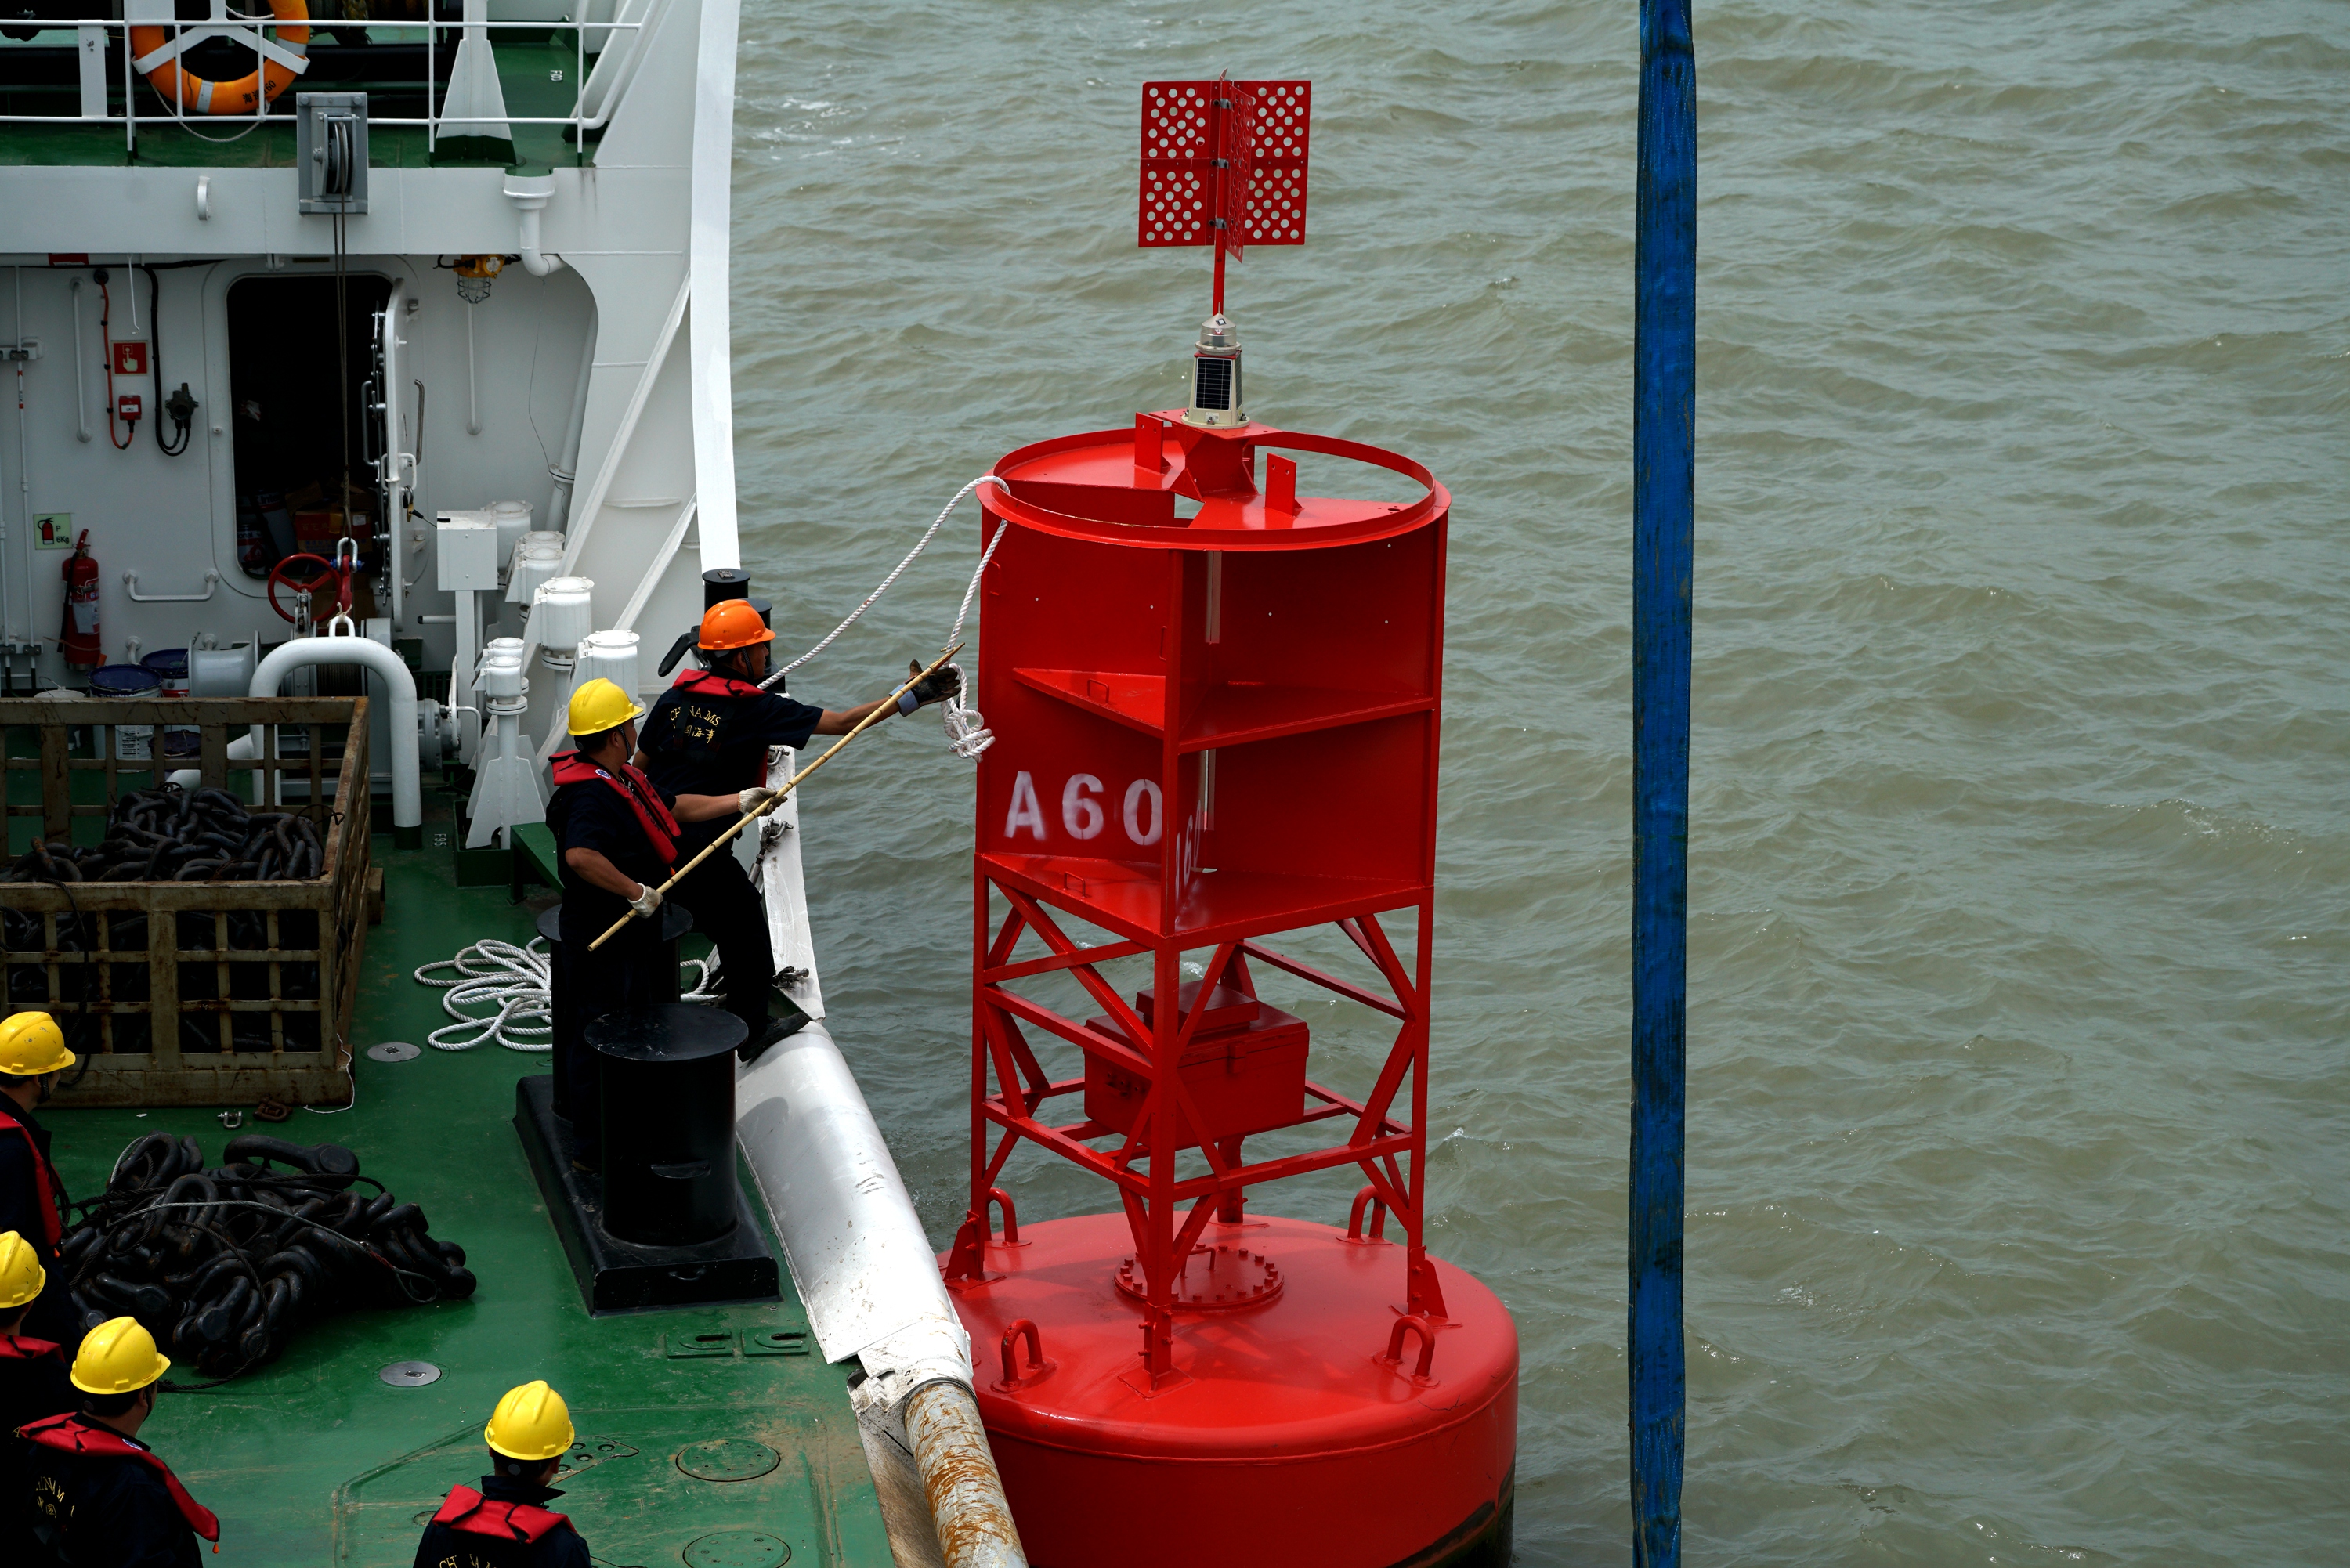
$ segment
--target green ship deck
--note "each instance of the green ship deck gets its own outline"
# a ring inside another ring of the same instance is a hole
[[[484,936],[526,940],[536,910],[512,902],[507,887],[459,887],[450,847],[450,797],[428,790],[423,850],[401,852],[379,834],[372,851],[386,873],[386,919],[369,930],[354,1036],[358,1103],[339,1115],[303,1112],[273,1131],[303,1142],[338,1141],[359,1153],[363,1170],[423,1207],[434,1234],[463,1244],[481,1286],[473,1301],[329,1317],[299,1334],[279,1362],[213,1391],[166,1395],[145,1433],[223,1523],[219,1564],[410,1564],[422,1521],[453,1481],[473,1482],[484,1468],[480,1429],[497,1397],[515,1383],[544,1376],[569,1400],[580,1438],[560,1480],[561,1501],[600,1564],[761,1568],[891,1564],[891,1552],[841,1369],[821,1361],[786,1274],[782,1303],[589,1318],[512,1125],[516,1078],[546,1070],[546,1059],[490,1045],[387,1064],[365,1057],[366,1047],[387,1039],[417,1043],[449,1019],[412,971]],[[231,1135],[212,1110],[50,1110],[58,1164],[73,1194],[94,1195],[126,1143],[151,1130],[196,1135],[213,1163]],[[426,1386],[390,1386],[379,1371],[406,1359],[433,1363],[442,1375]]]

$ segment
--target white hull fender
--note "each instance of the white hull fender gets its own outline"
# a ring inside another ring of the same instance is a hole
[[[757,856],[751,870],[762,895],[779,989],[811,1020],[823,1020],[827,1014],[815,958],[812,927],[803,895],[799,825],[801,795],[795,790],[762,823],[756,834],[747,832],[738,836],[738,845],[755,839]],[[797,767],[797,753],[786,747],[771,750],[766,786],[781,789]]]
[[[893,1160],[850,1070],[824,1025],[812,1023],[738,1073],[738,1137],[784,1245],[788,1267],[827,1361],[858,1360],[867,1375],[859,1402],[883,1402],[904,1426],[948,1568],[1017,1568],[1024,1562],[972,1399],[969,1338],[949,1299],[933,1252]]]

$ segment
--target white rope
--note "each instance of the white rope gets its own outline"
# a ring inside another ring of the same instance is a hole
[[[426,964],[413,971],[418,982],[444,989],[443,1009],[459,1022],[432,1032],[427,1038],[434,1049],[462,1053],[492,1039],[507,1049],[528,1053],[552,1052],[551,972],[549,955],[542,950],[544,939],[535,938],[525,947],[489,938],[461,950],[452,959]],[[495,1007],[495,1013],[484,1018],[463,1011],[466,1006]],[[452,969],[454,978],[437,978],[430,971]],[[472,1029],[469,1039],[448,1038]]]
[[[413,971],[417,981],[444,990],[443,1009],[458,1022],[433,1032],[426,1038],[434,1048],[452,1053],[468,1051],[492,1039],[504,1048],[525,1053],[552,1052],[551,956],[543,950],[544,938],[535,938],[525,947],[489,938],[460,950],[453,959],[427,964]],[[699,971],[693,988],[680,998],[688,1002],[720,1002],[718,956],[714,950],[705,959],[684,959],[681,967]],[[463,1009],[487,1006],[497,1011],[480,1017]],[[431,971],[453,970],[453,978],[437,978]],[[452,1038],[472,1030],[469,1038]]]
[[[1004,482],[992,473],[980,476],[961,488],[940,513],[910,552],[868,596],[834,629],[797,659],[779,669],[759,684],[764,691],[814,659],[858,619],[889,589],[924,550],[962,500],[981,484],[992,483],[1009,490]]]
[[[973,763],[995,740],[991,731],[984,727],[983,716],[976,706],[966,704],[965,695],[976,690],[976,657],[956,693],[942,703],[942,722],[953,753]],[[1000,524],[993,539],[989,542],[972,577],[944,647],[952,648],[961,638],[962,628],[983,574],[1008,531],[1008,520]]]
[[[726,1000],[720,987],[720,957],[714,947],[707,958],[681,960],[681,968],[693,968],[699,971],[700,977],[691,989],[683,992],[680,1001],[690,1002],[722,1003]]]

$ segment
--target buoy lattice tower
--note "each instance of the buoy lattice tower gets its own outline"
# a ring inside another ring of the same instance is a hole
[[[1425,1248],[1426,1137],[1447,492],[1425,467],[1393,452],[1250,421],[1231,379],[1195,371],[1191,406],[1024,447],[1003,457],[985,500],[980,704],[996,740],[979,760],[975,856],[970,1211],[942,1266],[982,1368],[979,1403],[1031,1562],[1051,1568],[1116,1559],[1135,1568],[1196,1562],[1204,1518],[1245,1532],[1247,1560],[1370,1568],[1507,1561],[1518,1372],[1514,1325],[1490,1290]],[[1205,215],[1180,243],[1217,243],[1294,182],[1282,244],[1303,241],[1306,84],[1222,81],[1145,85],[1144,241],[1175,155],[1153,161],[1153,107],[1193,161],[1176,190]],[[1334,994],[1394,1033],[1367,1082],[1337,1088],[1315,1077],[1308,1024],[1257,994],[1268,971]],[[1114,1187],[1114,1211],[1020,1227],[999,1179],[1024,1143],[1075,1163]],[[1346,1225],[1263,1214],[1250,1199],[1266,1183],[1351,1167],[1364,1178]],[[1284,950],[1281,934],[1332,926],[1363,956],[1371,976],[1351,981]],[[1379,470],[1381,501],[1299,494],[1299,457],[1315,474]],[[1271,105],[1288,117],[1282,159],[1265,154]],[[1219,297],[1211,322],[1238,352]],[[1204,331],[1194,360],[1223,353]]]

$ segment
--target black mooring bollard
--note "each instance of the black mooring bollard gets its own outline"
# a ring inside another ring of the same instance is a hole
[[[723,1009],[674,1002],[607,1013],[586,1025],[600,1081],[604,1227],[615,1239],[641,1245],[679,1246],[714,1241],[733,1230],[738,1211],[734,1141],[734,1051],[747,1035],[743,1021]]]
[[[599,1117],[595,1062],[584,1041],[586,1019],[560,932],[560,905],[544,910],[536,922],[538,934],[547,941],[550,960],[553,1087],[555,1109],[579,1135],[595,1136]],[[677,944],[691,929],[691,911],[673,900],[661,905],[660,941],[653,950],[632,961],[614,947],[588,957],[604,983],[592,988],[587,1005],[595,1011],[676,1002],[681,995]],[[637,970],[622,975],[609,966],[635,961]]]

